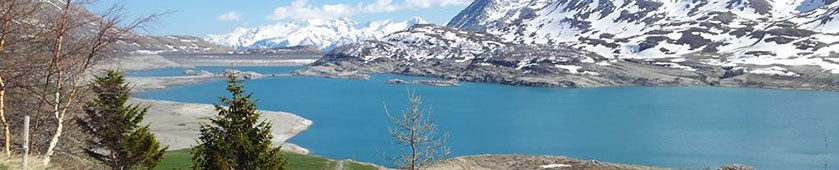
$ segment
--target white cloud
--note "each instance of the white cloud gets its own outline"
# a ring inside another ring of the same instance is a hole
[[[352,16],[354,15],[392,12],[400,10],[414,10],[438,7],[457,6],[468,5],[472,0],[407,0],[403,3],[394,3],[393,0],[376,0],[375,2],[367,4],[363,3],[359,3],[355,5],[341,4],[328,4],[320,6],[314,6],[308,3],[308,0],[296,0],[289,6],[283,6],[276,8],[272,14],[266,17],[271,20],[296,19],[300,20],[317,19],[329,19]]]
[[[236,11],[230,11],[232,12],[225,13],[219,16],[218,15],[218,20],[223,21],[235,21],[240,19],[241,15],[241,14]]]
[[[410,8],[426,8],[438,7],[452,6],[467,5],[472,1],[462,0],[406,0],[406,5]]]

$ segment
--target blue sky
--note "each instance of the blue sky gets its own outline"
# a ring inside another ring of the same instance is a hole
[[[126,8],[125,12],[128,17],[134,18],[155,13],[172,12],[161,17],[157,22],[153,23],[152,28],[144,33],[156,35],[187,35],[202,36],[209,34],[228,32],[237,27],[251,27],[270,24],[278,22],[299,21],[310,19],[329,19],[343,17],[347,17],[363,24],[372,21],[387,19],[399,21],[406,20],[414,16],[418,16],[430,22],[438,24],[444,24],[469,4],[473,0],[241,0],[237,1],[231,0],[100,0],[85,7],[94,12],[101,11],[113,4],[123,4]]]

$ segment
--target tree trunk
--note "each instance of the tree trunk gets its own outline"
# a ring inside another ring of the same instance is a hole
[[[57,88],[54,94],[55,97],[53,110],[57,125],[55,131],[55,133],[50,141],[43,163],[46,167],[48,165],[54,153],[55,148],[59,141],[59,139],[63,132],[64,114],[62,114],[60,106],[61,106],[61,98],[62,82],[63,76],[60,67],[56,64],[57,73],[57,77],[58,81],[56,83]],[[59,44],[59,49],[61,47]]]
[[[63,132],[64,115],[61,111],[61,95],[63,88],[63,80],[64,82],[60,61],[61,63],[61,54],[64,37],[67,29],[67,23],[69,19],[70,8],[72,0],[66,0],[65,3],[66,3],[63,10],[62,19],[57,32],[55,44],[55,48],[53,52],[53,57],[52,61],[53,66],[56,71],[56,90],[54,93],[54,115],[56,119],[57,126],[56,127],[55,133],[50,141],[45,157],[43,161],[43,165],[48,166],[57,146],[60,138]]]
[[[411,142],[411,153],[410,164],[410,168],[411,170],[415,170],[417,169],[416,166],[417,159],[416,152],[416,144],[415,142]]]
[[[4,147],[7,157],[11,157],[10,146],[10,134],[9,125],[6,119],[5,113],[4,110],[4,103],[5,91],[6,87],[3,81],[3,77],[0,77],[0,120],[4,128]]]
[[[49,146],[45,157],[42,163],[46,166],[48,165],[55,151],[55,147],[56,147],[59,141],[59,139],[63,132],[63,118],[57,117],[56,118],[57,120],[57,126],[54,134],[49,144]],[[60,112],[56,112],[56,116],[60,115],[57,114]]]
[[[416,164],[417,166],[417,148],[416,146],[418,143],[416,135],[416,131],[417,130],[413,129],[417,127],[412,127],[410,130],[410,145],[411,149],[410,168],[411,170],[415,170],[417,169]],[[412,122],[414,122],[418,121],[412,118],[411,122],[413,123],[411,124],[417,124]]]
[[[0,76],[0,120],[4,129],[4,147],[7,157],[11,157],[10,146],[10,138],[11,138],[10,134],[9,125],[6,119],[4,108],[4,101],[6,87],[3,81],[2,76]],[[0,54],[5,53],[6,40],[9,36],[8,35],[12,18],[12,12],[16,6],[17,0],[13,0],[9,5],[4,13],[2,27],[2,32],[0,36]]]

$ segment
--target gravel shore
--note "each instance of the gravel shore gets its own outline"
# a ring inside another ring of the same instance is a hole
[[[143,123],[149,123],[151,131],[155,134],[156,138],[164,145],[168,145],[170,150],[184,149],[196,145],[196,141],[199,136],[199,131],[200,123],[209,123],[209,118],[213,117],[216,113],[214,107],[209,104],[184,103],[158,100],[131,98],[128,103],[135,104],[139,104],[143,106],[150,106],[149,110],[145,118]],[[308,150],[297,145],[285,142],[285,141],[301,132],[306,130],[312,123],[312,121],[301,117],[291,113],[274,111],[260,111],[262,114],[262,118],[272,124],[273,141],[275,145],[283,145],[282,150],[304,154],[309,154]]]

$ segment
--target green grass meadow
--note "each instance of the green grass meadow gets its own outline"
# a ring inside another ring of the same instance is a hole
[[[313,170],[326,169],[330,170],[334,169],[337,164],[337,161],[331,160],[320,156],[308,155],[304,155],[295,153],[285,152],[284,156],[288,158],[290,169],[299,170]],[[165,153],[162,160],[154,170],[190,169],[192,168],[190,149],[182,149],[180,150],[170,150]],[[373,166],[360,164],[353,162],[345,162],[344,169],[349,170],[376,170],[377,168]]]

